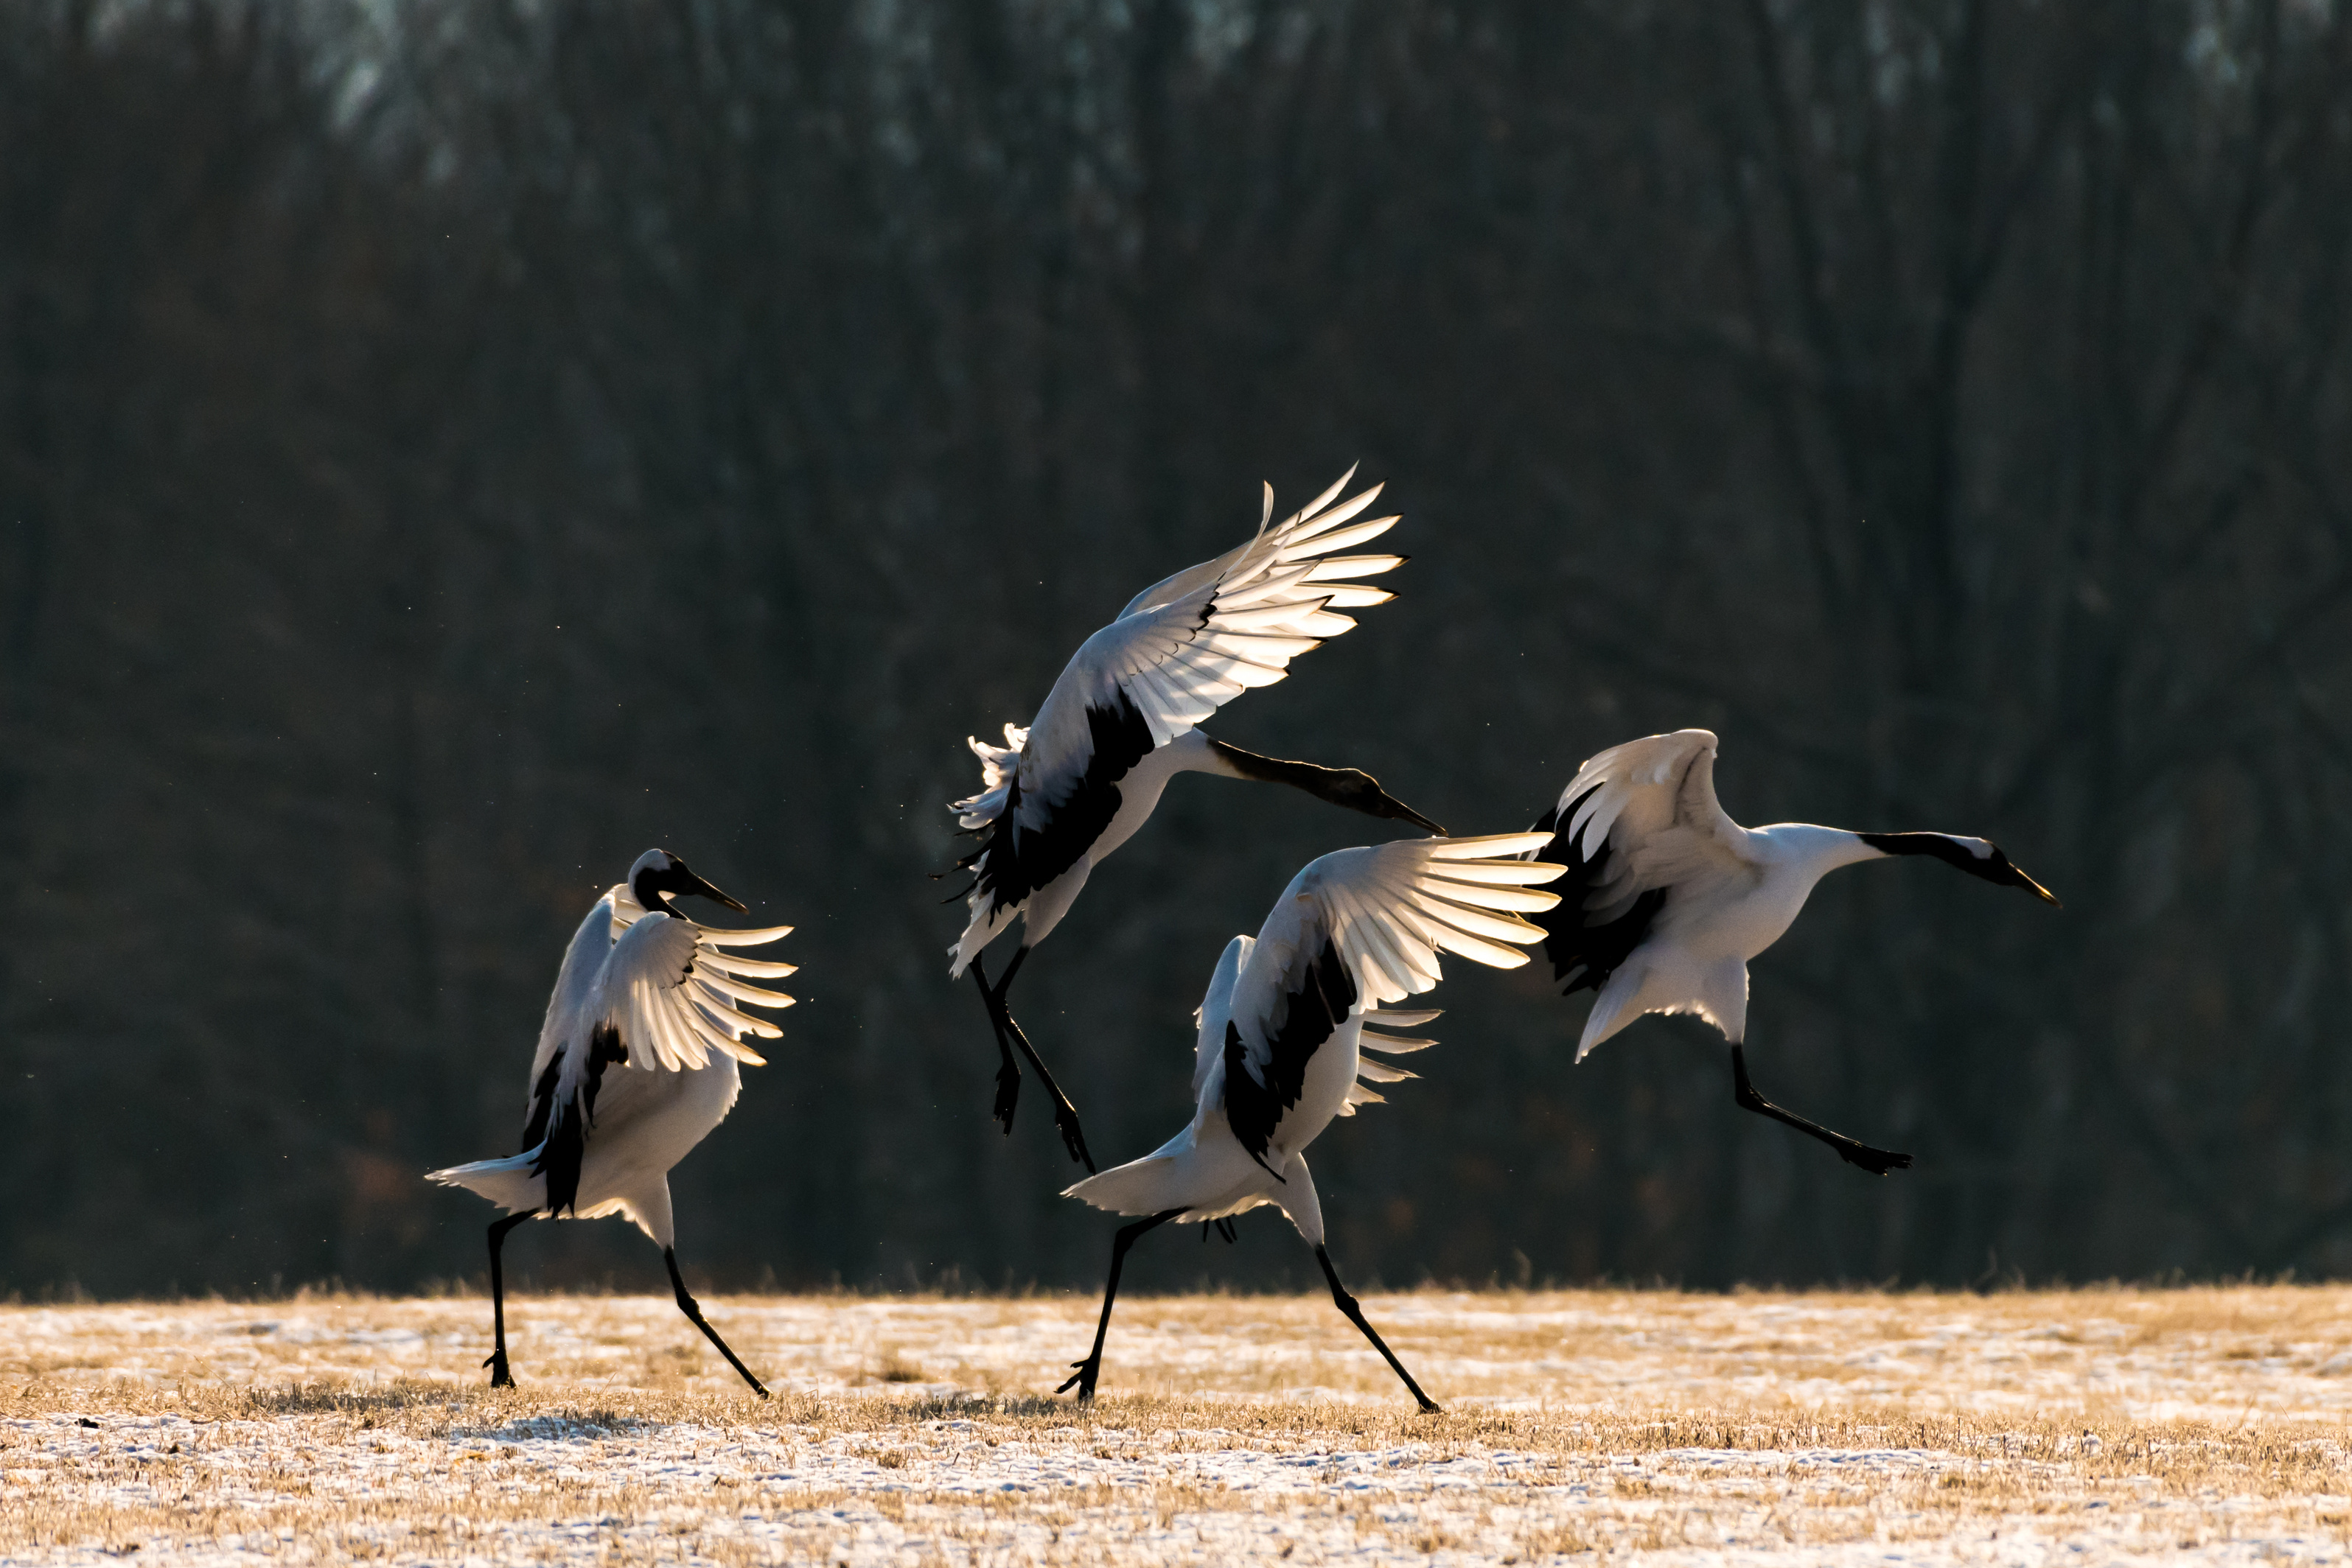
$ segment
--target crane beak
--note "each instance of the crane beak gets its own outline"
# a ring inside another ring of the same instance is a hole
[[[2063,902],[2013,862],[2007,861],[2005,855],[2000,857],[2003,870],[2014,880],[2014,884],[2030,892],[2044,902],[2054,906],[2063,907]]]
[[[1391,819],[1406,821],[1436,837],[1447,837],[1446,830],[1441,825],[1383,792],[1382,800],[1386,809],[1379,814]]]
[[[740,913],[748,913],[748,907],[695,873],[687,873],[686,885],[676,891],[682,894],[698,895],[711,900],[730,910]]]

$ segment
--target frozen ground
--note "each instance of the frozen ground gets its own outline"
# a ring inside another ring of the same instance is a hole
[[[0,1556],[9,1561],[295,1562],[1013,1563],[1262,1561],[1523,1563],[1592,1552],[1665,1562],[1999,1563],[2345,1561],[2352,1528],[2352,1289],[2255,1287],[1975,1296],[1626,1292],[1402,1294],[1364,1305],[1447,1412],[1424,1418],[1325,1298],[1196,1297],[1122,1301],[1097,1406],[1085,1411],[1048,1395],[1090,1337],[1093,1301],[716,1297],[706,1308],[778,1397],[757,1402],[664,1299],[523,1299],[509,1310],[519,1390],[492,1396],[482,1385],[488,1302],[320,1297],[273,1303],[0,1308]]]

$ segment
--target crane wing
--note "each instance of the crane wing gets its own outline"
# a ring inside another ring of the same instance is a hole
[[[1518,916],[1549,910],[1558,898],[1536,886],[1559,875],[1559,866],[1512,858],[1548,842],[1549,834],[1525,833],[1465,839],[1409,841],[1326,854],[1302,869],[1268,917],[1234,987],[1223,1041],[1225,1109],[1235,1136],[1260,1160],[1286,1113],[1298,1102],[1312,1056],[1352,1016],[1432,988],[1441,977],[1440,956],[1448,951],[1496,967],[1515,967],[1528,961],[1519,946],[1541,937],[1541,929]],[[1395,1021],[1425,1021],[1433,1013],[1399,1013]],[[1375,1063],[1372,1078],[1402,1074]],[[1351,1103],[1370,1099],[1370,1092],[1350,1090]]]
[[[740,1042],[744,1034],[780,1037],[776,1025],[739,1010],[739,1003],[782,1009],[795,998],[748,984],[744,975],[789,975],[792,965],[741,959],[725,948],[776,940],[791,927],[738,931],[704,927],[675,915],[646,913],[608,894],[574,940],[574,947],[592,937],[597,912],[612,922],[635,915],[618,934],[566,1017],[564,1029],[536,1082],[531,1124],[526,1129],[525,1152],[539,1151],[532,1172],[545,1176],[550,1213],[571,1207],[607,1068],[618,1062],[641,1070],[688,1071],[706,1067],[713,1051],[758,1066],[764,1059]]]
[[[1256,941],[1244,934],[1234,937],[1221,956],[1195,1017],[1197,1028],[1196,1061],[1192,1091],[1197,1103],[1214,1065],[1221,1058],[1235,988]]]
[[[558,1058],[564,1040],[583,1032],[592,1010],[597,978],[616,936],[628,923],[616,907],[616,900],[626,897],[625,886],[618,883],[600,896],[583,921],[568,946],[543,1020],[530,1074],[523,1153],[536,1146],[544,1135],[560,1070]],[[633,898],[627,900],[631,911],[641,914]]]
[[[1560,904],[1540,922],[1546,928],[1545,948],[1565,993],[1601,987],[1648,935],[1677,888],[1694,891],[1761,874],[1743,831],[1722,810],[1711,777],[1718,742],[1712,731],[1687,729],[1632,741],[1603,751],[1587,760],[1536,829],[1552,834],[1543,855],[1568,866]]]
[[[1269,559],[1287,566],[1310,558],[1320,558],[1312,580],[1329,586],[1318,595],[1341,609],[1370,607],[1394,597],[1384,591],[1339,583],[1339,578],[1378,574],[1392,568],[1401,559],[1382,556],[1331,559],[1328,553],[1375,538],[1398,519],[1391,517],[1359,524],[1342,533],[1337,531],[1370,507],[1382,487],[1376,486],[1345,501],[1332,504],[1356,473],[1353,465],[1318,497],[1278,525],[1271,524],[1274,493],[1271,485],[1264,486],[1261,522],[1255,538],[1223,555],[1178,572],[1138,594],[1122,609],[1119,619],[1193,598],[1202,588],[1213,588],[1228,598],[1241,593],[1262,573]]]
[[[1394,596],[1345,579],[1385,573],[1402,561],[1398,556],[1335,554],[1385,533],[1400,519],[1391,516],[1357,521],[1381,493],[1378,485],[1332,505],[1352,471],[1305,509],[1271,526],[1272,491],[1267,487],[1259,534],[1235,550],[1166,580],[1133,600],[1117,621],[1087,638],[1041,708],[1020,771],[1025,795],[1051,802],[1055,792],[1053,766],[1085,742],[1081,710],[1113,706],[1123,696],[1156,747],[1187,732],[1244,690],[1281,681],[1290,660],[1353,628],[1356,622],[1333,609],[1375,605]]]
[[[1528,961],[1518,946],[1540,936],[1540,928],[1518,916],[1552,909],[1559,895],[1538,889],[1561,873],[1559,866],[1514,858],[1548,841],[1548,835],[1520,833],[1468,838],[1403,841],[1381,846],[1336,852],[1313,861],[1294,881],[1289,899],[1309,899],[1327,912],[1332,934],[1368,1005],[1395,1002],[1432,988],[1441,977],[1440,955],[1449,951],[1495,967],[1517,967]]]
[[[767,934],[713,930],[676,915],[646,915],[617,938],[597,983],[598,1019],[614,1028],[632,1067],[687,1070],[704,1066],[712,1049],[758,1066],[763,1059],[739,1041],[746,1034],[776,1039],[782,1032],[776,1025],[740,1010],[738,1002],[777,1009],[793,1004],[791,997],[749,985],[738,973],[745,962],[725,952],[719,943],[767,938]]]
[[[1378,1030],[1393,1028],[1408,1028],[1427,1023],[1441,1016],[1441,1009],[1396,1010],[1370,1008],[1359,1011],[1359,1082],[1351,1087],[1347,1100],[1337,1114],[1350,1117],[1360,1103],[1384,1103],[1386,1099],[1370,1085],[1414,1079],[1418,1075],[1367,1052],[1378,1051],[1386,1055],[1407,1054],[1427,1049],[1437,1043],[1433,1039],[1387,1034]]]
[[[985,835],[967,863],[976,874],[968,902],[975,921],[992,920],[1070,868],[1118,810],[1118,781],[1145,756],[1190,730],[1244,690],[1281,681],[1290,660],[1356,625],[1338,610],[1381,604],[1394,595],[1347,580],[1380,574],[1402,563],[1399,555],[1338,555],[1393,528],[1396,516],[1357,520],[1381,493],[1378,485],[1334,505],[1353,469],[1309,506],[1278,524],[1271,523],[1272,490],[1267,486],[1259,532],[1234,550],[1164,580],[1131,601],[1117,621],[1090,636],[1070,660],[1026,730],[1007,725],[1005,748],[968,741],[982,765],[982,790],[952,805],[962,829]]]

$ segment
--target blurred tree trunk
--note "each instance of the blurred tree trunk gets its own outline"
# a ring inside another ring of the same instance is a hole
[[[846,0],[406,0],[396,6],[34,8],[0,21],[0,825],[18,937],[0,966],[0,1107],[23,1203],[0,1234],[0,1288],[234,1289],[333,1275],[386,1287],[478,1270],[481,1212],[416,1173],[512,1145],[525,1058],[562,945],[589,901],[650,842],[667,843],[794,934],[800,1006],[730,1121],[677,1176],[693,1253],[721,1281],[1090,1280],[1100,1247],[1033,1097],[1009,1143],[984,1115],[994,1058],[973,998],[944,978],[950,800],[975,785],[963,737],[1028,719],[1071,650],[1141,585],[1237,541],[1268,478],[1286,510],[1357,460],[1402,514],[1401,598],[1213,723],[1237,744],[1363,767],[1462,832],[1522,826],[1600,747],[1685,723],[1717,727],[1732,813],[1989,834],[2068,900],[2062,915],[1913,864],[1838,876],[1754,975],[1757,1071],[1774,1095],[1921,1158],[1874,1183],[1728,1105],[1720,1042],[1686,1020],[1648,1020],[1571,1069],[1580,1016],[1536,972],[1454,974],[1425,1078],[1317,1149],[1350,1276],[1831,1279],[2327,1270],[2352,1263],[2352,1064],[2343,1052],[2349,591],[2347,24],[2312,6],[1759,0],[1731,6],[1220,0],[1111,7]],[[1300,799],[1187,780],[1024,975],[1024,1013],[1113,1158],[1147,1149],[1183,1118],[1190,1010],[1217,952],[1307,858],[1372,832]],[[550,1280],[655,1279],[618,1227],[543,1227],[514,1262]],[[1307,1280],[1271,1224],[1228,1255],[1139,1259],[1145,1282]]]

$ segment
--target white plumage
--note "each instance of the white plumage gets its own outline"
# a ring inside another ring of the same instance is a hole
[[[1705,729],[1686,729],[1614,746],[1586,761],[1537,828],[1552,835],[1541,853],[1570,867],[1559,885],[1563,903],[1546,918],[1545,950],[1566,993],[1589,988],[1598,992],[1578,1048],[1577,1060],[1647,1012],[1696,1014],[1721,1030],[1732,1046],[1735,1094],[1740,1103],[1824,1140],[1849,1161],[1878,1174],[1909,1166],[1911,1156],[1871,1148],[1784,1111],[1755,1092],[1747,1077],[1743,1051],[1748,993],[1748,963],[1785,934],[1822,876],[1842,866],[1895,855],[1926,854],[1995,884],[2022,888],[2053,904],[2057,901],[1987,840],[1929,832],[1874,833],[1797,823],[1743,829],[1720,808],[1712,780],[1718,739]]]
[[[1255,937],[1236,936],[1222,955],[1196,1017],[1195,1115],[1186,1129],[1151,1155],[1079,1182],[1064,1194],[1113,1212],[1150,1217],[1118,1231],[1096,1345],[1068,1384],[1092,1396],[1123,1255],[1138,1236],[1162,1222],[1225,1220],[1263,1204],[1279,1206],[1316,1253],[1340,1308],[1366,1334],[1426,1408],[1435,1408],[1362,1318],[1328,1257],[1324,1222],[1304,1151],[1333,1119],[1383,1098],[1370,1085],[1414,1076],[1363,1051],[1400,1054],[1426,1048],[1431,1040],[1368,1032],[1368,1027],[1416,1028],[1439,1015],[1383,1007],[1430,990],[1441,978],[1441,954],[1451,952],[1496,967],[1517,967],[1542,930],[1520,916],[1549,911],[1559,899],[1536,886],[1559,876],[1562,867],[1510,857],[1538,849],[1550,835],[1528,833],[1456,840],[1415,841],[1338,852],[1312,861],[1292,882]]]
[[[764,1064],[743,1037],[777,1038],[782,1030],[741,1007],[788,1008],[794,998],[751,982],[793,973],[790,964],[744,957],[728,949],[772,943],[793,927],[729,930],[700,925],[669,905],[670,895],[694,894],[742,908],[666,852],[654,849],[596,901],[568,946],[534,1051],[520,1154],[428,1172],[428,1180],[473,1190],[509,1211],[490,1230],[496,1348],[490,1360],[495,1385],[510,1385],[503,1335],[501,1249],[505,1231],[526,1218],[590,1218],[624,1214],[662,1249],[679,1305],[763,1397],[765,1391],[701,1317],[677,1270],[667,1172],[727,1115],[740,1092],[738,1063]]]
[[[1443,831],[1360,772],[1261,757],[1211,739],[1195,727],[1244,690],[1282,681],[1293,659],[1356,625],[1342,611],[1383,603],[1393,595],[1351,580],[1388,572],[1404,558],[1387,554],[1339,554],[1386,533],[1396,516],[1359,520],[1381,492],[1377,486],[1334,504],[1354,470],[1305,508],[1276,525],[1267,486],[1257,535],[1227,554],[1175,574],[1134,597],[1114,622],[1088,637],[1065,668],[1029,727],[1005,726],[1006,747],[967,741],[982,763],[982,790],[952,805],[961,829],[981,840],[961,864],[973,871],[966,927],[951,951],[951,977],[971,967],[989,1006],[1001,1053],[996,1114],[1009,1131],[1020,1076],[1012,1048],[1019,1045],[1055,1100],[1055,1120],[1074,1156],[1092,1169],[1074,1113],[1003,1004],[1014,969],[1066,915],[1093,869],[1129,838],[1150,814],[1171,779],[1186,771],[1291,784],[1339,805]],[[1018,918],[1023,922],[1022,947],[992,989],[979,964],[981,953]]]
[[[951,806],[966,831],[989,831],[1013,804],[1010,833],[992,835],[971,857],[977,881],[967,901],[971,919],[951,952],[953,978],[1017,916],[1024,916],[1024,944],[1034,946],[1066,914],[1088,872],[1141,826],[1171,777],[1183,770],[1237,773],[1203,744],[1168,757],[1147,775],[1136,772],[1144,757],[1192,734],[1198,723],[1245,690],[1282,681],[1292,659],[1355,627],[1355,620],[1336,611],[1386,603],[1391,592],[1340,580],[1385,573],[1405,559],[1395,555],[1333,556],[1392,528],[1398,516],[1351,522],[1377,498],[1381,486],[1331,506],[1353,469],[1307,507],[1272,526],[1273,491],[1265,486],[1261,529],[1250,542],[1146,589],[1075,653],[1029,727],[1006,726],[1003,748],[967,738],[982,766],[983,790]],[[1116,808],[1074,827],[1066,813],[1075,800],[1127,779]]]

